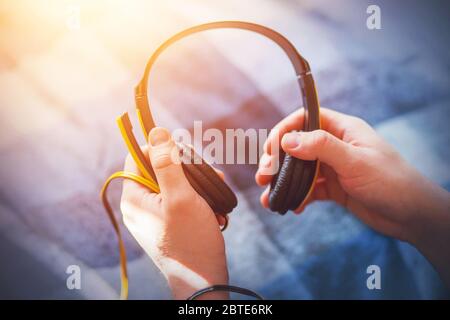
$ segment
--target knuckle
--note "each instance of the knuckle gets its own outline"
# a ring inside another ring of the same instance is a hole
[[[151,160],[152,164],[155,169],[167,167],[171,164],[177,163],[178,161],[177,157],[179,153],[179,150],[173,142],[166,145],[158,147],[154,147],[151,152]]]
[[[370,125],[364,120],[364,119],[354,116],[350,116],[351,121],[354,126],[361,127],[366,127]]]
[[[311,142],[315,148],[319,148],[320,149],[325,148],[329,141],[329,135],[323,130],[315,130],[317,131],[313,131],[311,138]]]
[[[152,158],[152,164],[155,169],[159,169],[164,168],[168,166],[173,163],[172,160],[171,155],[168,153],[157,153],[159,154],[155,154]]]

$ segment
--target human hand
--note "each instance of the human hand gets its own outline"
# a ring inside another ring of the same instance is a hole
[[[121,209],[125,225],[141,246],[152,259],[167,279],[175,299],[185,299],[198,290],[216,284],[228,284],[228,276],[224,240],[219,226],[225,224],[225,218],[220,215],[215,215],[207,203],[192,187],[186,178],[179,161],[177,152],[172,152],[176,147],[169,132],[163,128],[153,128],[149,135],[149,147],[143,148],[144,154],[148,154],[157,177],[161,193],[157,194],[133,181],[124,180],[121,204]],[[125,171],[140,174],[132,158],[128,156],[125,162]],[[201,297],[222,299],[228,297],[227,293],[213,292]]]
[[[290,132],[303,126],[304,115],[303,110],[298,110],[284,119],[274,127],[264,146],[264,153],[260,162],[260,167],[255,177],[258,184],[262,186],[270,183],[272,176],[262,174],[269,165],[277,160],[272,148],[281,142],[281,147],[286,153],[303,160],[321,160],[320,172],[313,192],[302,207],[296,209],[299,214],[308,203],[317,200],[332,200],[346,207],[364,222],[383,234],[411,242],[419,247],[430,235],[429,230],[443,229],[441,234],[450,233],[449,215],[450,211],[449,193],[425,178],[413,168],[363,120],[321,107],[322,130],[307,132]],[[261,202],[264,207],[268,207],[268,197],[269,187],[261,195]]]

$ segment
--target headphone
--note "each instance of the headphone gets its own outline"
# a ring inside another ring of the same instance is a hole
[[[310,131],[320,129],[319,102],[312,74],[308,62],[300,55],[291,42],[274,30],[257,24],[239,21],[220,21],[199,25],[189,28],[174,35],[159,46],[147,62],[143,77],[135,89],[135,99],[138,117],[144,136],[148,137],[149,132],[155,125],[151,112],[147,93],[149,74],[155,62],[162,52],[172,44],[190,35],[207,30],[229,28],[246,30],[254,32],[268,38],[274,42],[286,53],[294,68],[302,98],[304,109],[304,126],[297,130]],[[271,183],[269,197],[269,206],[272,211],[284,214],[289,210],[294,210],[305,202],[313,188],[315,180],[318,174],[319,164],[318,160],[309,161],[298,159],[286,154],[280,149],[280,166]],[[203,197],[215,213],[223,215],[228,220],[227,216],[237,205],[237,199],[235,194],[210,165],[205,162],[192,148],[181,143],[177,143],[180,153],[183,170],[189,182],[199,195]],[[151,165],[143,153],[133,134],[132,127],[128,114],[125,113],[116,119],[123,138],[142,176],[126,172],[118,172],[109,177],[102,189],[102,200],[118,236],[121,256],[122,288],[122,297],[126,297],[128,288],[125,251],[119,227],[106,197],[106,189],[111,180],[121,177],[133,180],[147,187],[153,191],[159,193],[159,189],[156,177]]]
[[[180,32],[170,38],[157,48],[147,63],[143,77],[135,89],[135,98],[138,116],[144,134],[147,138],[150,131],[155,125],[151,112],[147,92],[149,75],[152,68],[157,59],[164,50],[177,41],[195,33],[212,29],[231,28],[248,30],[264,36],[270,39],[280,46],[282,50],[286,53],[294,68],[302,95],[305,109],[304,127],[299,129],[306,131],[320,129],[319,104],[314,82],[308,62],[300,55],[292,44],[285,37],[273,30],[257,24],[238,21],[219,21],[195,26]],[[281,164],[278,172],[274,177],[271,184],[269,196],[269,206],[272,211],[284,214],[289,210],[293,210],[302,204],[312,190],[314,180],[318,171],[318,161],[308,161],[297,159],[285,154],[281,151]],[[208,203],[214,212],[225,215],[231,212],[237,204],[236,196],[228,186],[205,161],[192,161],[198,156],[190,147],[179,143],[182,157],[191,158],[191,161],[186,161],[182,164],[186,177],[193,187]],[[146,161],[138,146],[133,153],[143,175],[157,183],[156,178],[150,164]],[[126,113],[121,118],[126,127],[131,129],[131,125]],[[131,130],[126,130],[127,140],[133,140]]]

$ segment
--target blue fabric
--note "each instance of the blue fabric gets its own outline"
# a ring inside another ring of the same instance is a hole
[[[359,235],[344,243],[333,248],[317,257],[312,258],[296,268],[296,274],[281,277],[263,287],[261,292],[266,298],[287,299],[446,299],[450,298],[450,291],[445,288],[428,262],[414,248],[412,253],[426,269],[427,284],[433,287],[432,291],[425,292],[416,284],[414,267],[404,260],[402,252],[403,247],[399,245],[399,241],[379,234],[369,229],[364,231]],[[381,270],[381,290],[369,290],[366,285],[366,281],[369,276],[366,272],[366,268],[370,265],[378,265]],[[298,282],[308,290],[302,295],[295,296],[291,293],[298,291],[296,287]]]

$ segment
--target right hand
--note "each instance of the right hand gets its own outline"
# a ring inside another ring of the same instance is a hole
[[[304,114],[303,110],[296,111],[277,124],[271,132],[264,146],[264,151],[256,177],[256,182],[262,186],[270,183],[272,176],[263,174],[262,166],[268,166],[274,159],[273,146],[281,146],[286,153],[303,160],[320,160],[320,172],[313,192],[302,207],[297,208],[296,213],[301,212],[307,204],[315,200],[332,200],[346,207],[364,222],[381,233],[417,244],[421,238],[429,236],[428,231],[440,225],[446,227],[442,230],[450,233],[449,215],[450,211],[450,200],[449,193],[425,178],[413,168],[363,120],[321,107],[321,121],[322,129],[309,132],[290,132],[303,126]],[[264,207],[268,207],[268,199],[269,187],[261,195],[261,202]],[[442,214],[433,216],[430,211]]]
[[[212,285],[229,283],[224,240],[219,225],[225,224],[225,218],[215,214],[207,203],[194,189],[188,181],[183,171],[178,154],[178,150],[168,130],[160,127],[152,128],[149,137],[148,147],[143,148],[144,154],[150,159],[157,178],[161,192],[157,194],[152,192],[147,188],[131,180],[124,180],[121,204],[121,209],[125,225],[167,279],[175,299],[185,299],[190,296],[196,291]],[[125,171],[140,174],[138,168],[130,155],[125,162]],[[224,292],[211,292],[201,298],[227,299],[229,295]],[[217,173],[223,178],[223,173]]]

